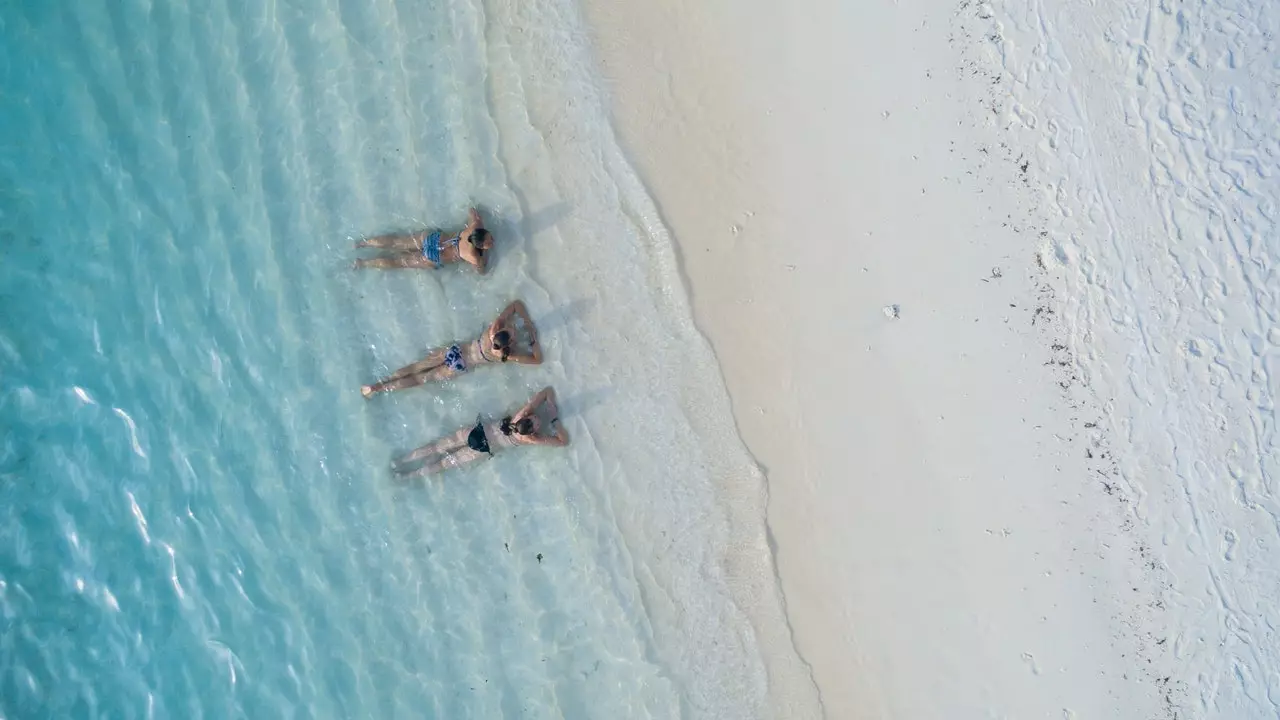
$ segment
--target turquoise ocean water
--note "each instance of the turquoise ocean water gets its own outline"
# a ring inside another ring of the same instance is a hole
[[[736,438],[717,367],[691,320],[669,243],[650,202],[613,142],[574,6],[561,2],[331,0],[77,3],[0,1],[0,690],[0,718],[462,717],[581,718],[754,717],[809,700],[787,637],[764,537],[762,481]],[[573,444],[568,450],[523,449],[433,482],[399,485],[388,476],[389,458],[485,414],[499,414],[548,383],[557,387]],[[425,348],[472,336],[510,299],[525,298],[543,331],[548,362],[540,368],[491,368],[446,386],[362,400],[358,385],[420,356]],[[492,273],[350,272],[351,242],[365,233],[459,223],[472,203],[489,215],[498,245]]]

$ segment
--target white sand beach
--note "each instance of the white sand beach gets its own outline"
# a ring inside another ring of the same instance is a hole
[[[793,3],[659,0],[641,5],[590,2],[584,7],[613,103],[615,127],[678,245],[696,316],[723,368],[740,433],[769,478],[768,521],[790,625],[831,718],[1038,718],[1267,717],[1265,692],[1228,678],[1235,656],[1253,683],[1273,686],[1274,655],[1263,638],[1221,638],[1228,613],[1194,616],[1200,579],[1213,574],[1221,558],[1193,543],[1175,567],[1181,522],[1173,488],[1181,474],[1141,435],[1175,421],[1156,406],[1124,401],[1128,348],[1124,321],[1090,303],[1091,292],[1115,300],[1097,275],[1126,276],[1126,257],[1105,250],[1160,217],[1142,172],[1127,179],[1124,167],[1145,168],[1150,148],[1125,134],[1140,121],[1122,102],[1143,83],[1135,51],[1139,21],[1117,5],[1112,31],[1080,9],[944,3]],[[1130,228],[1098,227],[1112,191]],[[1185,379],[1184,391],[1212,405],[1206,376]],[[1156,43],[1148,50],[1185,64],[1188,54]],[[1244,453],[1274,453],[1267,437],[1254,440]],[[1270,398],[1264,376],[1242,381]],[[1102,172],[1091,195],[1077,186]],[[1210,650],[1215,638],[1245,650]],[[1061,119],[1074,106],[1077,128]]]

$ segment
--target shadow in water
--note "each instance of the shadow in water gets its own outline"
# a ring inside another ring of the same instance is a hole
[[[527,236],[532,237],[555,226],[565,217],[569,214],[570,206],[567,202],[560,201],[527,215],[521,223],[522,229]]]
[[[557,331],[567,326],[570,320],[580,319],[595,307],[596,301],[591,299],[580,298],[556,308],[545,314],[534,318],[541,336],[545,336],[549,333]]]
[[[598,388],[580,390],[571,394],[557,397],[557,404],[561,417],[571,417],[582,416],[587,412],[603,405],[607,399],[613,396],[617,390],[606,386]]]

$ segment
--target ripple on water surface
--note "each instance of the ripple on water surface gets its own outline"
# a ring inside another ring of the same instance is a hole
[[[715,504],[715,483],[731,479],[758,490],[759,480],[733,435],[720,379],[689,319],[668,247],[597,106],[563,101],[581,78],[536,73],[513,27],[563,49],[579,42],[561,4],[465,3],[256,3],[216,0],[197,9],[167,1],[103,5],[15,4],[0,28],[3,136],[0,146],[0,288],[4,310],[0,333],[0,509],[0,716],[622,717],[743,716],[757,712],[765,686],[753,632],[720,571],[727,517]],[[436,482],[399,487],[385,471],[389,458],[484,414],[504,412],[547,383],[557,386],[573,443],[567,450],[523,449]],[[542,328],[547,362],[538,368],[490,368],[451,385],[362,400],[358,384],[421,356],[425,348],[473,335],[513,297],[524,297]],[[491,273],[351,273],[351,235],[460,221],[472,202],[484,207],[500,244]]]

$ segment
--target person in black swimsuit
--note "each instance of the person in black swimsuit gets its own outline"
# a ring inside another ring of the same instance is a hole
[[[440,473],[446,470],[463,466],[492,456],[496,450],[521,445],[565,446],[569,441],[567,433],[560,421],[553,388],[547,387],[537,394],[517,412],[496,422],[485,422],[482,418],[446,437],[418,448],[393,462],[392,469],[401,478]],[[551,432],[543,432],[544,426]]]

